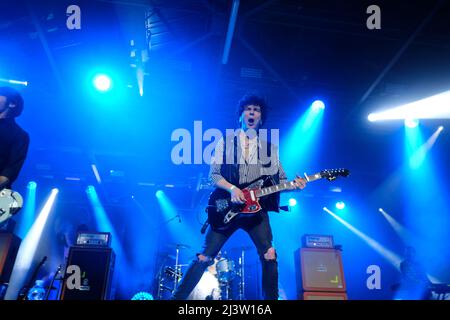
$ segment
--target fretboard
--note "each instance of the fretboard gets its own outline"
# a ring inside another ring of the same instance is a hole
[[[275,185],[268,187],[262,188],[256,191],[256,195],[257,197],[261,197],[269,195],[278,192],[280,192],[293,189],[294,185],[294,181],[289,181],[287,182]],[[306,176],[306,180],[309,182],[321,179],[322,177],[320,173],[316,173],[316,174]]]

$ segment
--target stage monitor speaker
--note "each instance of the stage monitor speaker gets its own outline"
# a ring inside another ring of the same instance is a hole
[[[8,283],[10,278],[11,274],[19,248],[21,241],[19,237],[12,233],[0,233],[0,283]]]
[[[304,292],[303,295],[303,300],[348,300],[347,295],[346,293],[336,292]]]
[[[104,248],[84,247],[74,246],[70,248],[66,270],[60,298],[62,300],[110,300],[112,279],[114,271],[115,255],[111,248]],[[67,273],[67,268],[72,265],[78,266],[81,274],[81,286],[78,288],[72,288],[68,287],[67,283],[75,273]]]
[[[340,250],[330,249],[302,248],[295,251],[296,273],[296,277],[297,289],[300,294],[305,291],[346,292],[346,286],[342,263],[341,254]]]

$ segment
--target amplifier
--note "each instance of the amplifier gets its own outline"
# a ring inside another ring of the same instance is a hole
[[[312,291],[335,292],[346,292],[346,285],[343,268],[341,254],[340,250],[317,248],[300,248],[295,253],[294,259],[296,268],[296,280],[298,292]]]
[[[303,300],[348,300],[347,294],[343,292],[304,292],[303,295]]]
[[[111,234],[107,232],[80,232],[79,234],[78,232],[76,244],[79,246],[84,246],[105,247],[110,247],[111,243]]]
[[[113,298],[112,293],[114,268],[115,264],[115,254],[111,248],[71,246],[67,261],[67,267],[74,266],[78,267],[78,275],[76,270],[70,273],[66,270],[63,281],[60,299],[63,300],[109,300]],[[78,287],[68,284],[73,284],[78,282]]]
[[[333,236],[329,235],[322,235],[304,234],[302,238],[302,244],[304,248],[322,248],[333,249],[334,245]]]

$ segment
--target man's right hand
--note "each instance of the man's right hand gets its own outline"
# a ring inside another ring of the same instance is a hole
[[[245,203],[245,198],[244,194],[240,188],[235,187],[230,191],[231,195],[231,201],[232,203],[241,204]]]

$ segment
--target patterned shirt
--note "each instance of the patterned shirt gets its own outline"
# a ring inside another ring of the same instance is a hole
[[[242,152],[238,152],[239,157],[239,183],[242,184],[251,182],[264,175],[271,175],[279,173],[280,183],[287,182],[287,177],[278,156],[278,150],[271,153],[271,159],[274,163],[274,167],[271,167],[272,170],[268,170],[258,158],[258,146],[261,159],[262,144],[256,135],[250,139],[242,130],[239,135],[239,142]],[[215,184],[224,178],[221,174],[221,167],[223,162],[224,142],[223,138],[218,141],[216,146],[214,156],[211,162],[209,176],[211,182]],[[248,152],[245,152],[247,145],[248,147]]]

